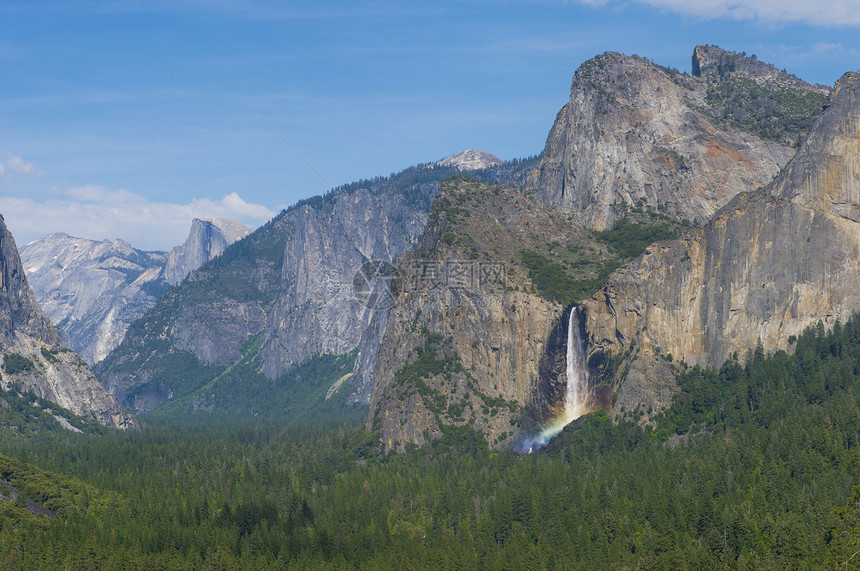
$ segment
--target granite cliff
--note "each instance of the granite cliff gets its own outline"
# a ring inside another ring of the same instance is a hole
[[[738,195],[701,228],[680,240],[655,244],[639,259],[613,274],[604,288],[584,304],[590,363],[595,364],[616,359],[617,396],[612,410],[667,404],[676,390],[670,369],[680,362],[686,365],[718,365],[734,353],[743,357],[759,345],[766,353],[790,347],[790,339],[818,321],[828,327],[860,309],[860,93],[860,75],[851,72],[838,81],[826,109],[812,129],[807,140],[774,181],[763,189]]]
[[[561,109],[547,139],[540,167],[529,178],[527,190],[538,202],[569,211],[575,219],[594,229],[607,229],[623,216],[622,205],[648,207],[680,220],[703,223],[736,194],[763,186],[787,163],[824,101],[826,88],[810,85],[760,61],[715,48],[698,46],[693,55],[693,75],[682,74],[638,57],[609,52],[583,63],[573,78],[569,102]]]
[[[511,446],[520,430],[539,431],[540,426],[555,419],[564,401],[566,328],[570,302],[589,297],[621,260],[605,240],[558,210],[535,203],[516,188],[491,185],[464,178],[446,180],[434,202],[419,248],[398,259],[395,297],[375,363],[375,379],[368,428],[379,432],[385,449],[402,449],[408,444],[422,444],[441,435],[448,427],[468,424],[480,432],[495,447]],[[642,227],[654,228],[646,223],[653,215],[641,214]],[[595,391],[596,404],[607,400],[601,391]]]
[[[90,363],[98,362],[121,341],[128,324],[150,307],[167,285],[159,277],[167,256],[163,253],[139,251],[122,240],[98,241],[72,237],[59,232],[23,246],[21,256],[30,282],[42,308],[60,332],[66,345],[75,350]]]
[[[186,242],[169,253],[145,251],[134,248],[123,240],[99,241],[69,236],[63,233],[53,234],[24,246],[21,250],[21,257],[30,283],[42,308],[59,331],[64,343],[82,356],[91,364],[99,362],[121,342],[129,325],[151,307],[168,286],[179,282],[192,270],[221,253],[226,246],[250,232],[250,228],[233,220],[220,218],[213,220],[194,220]]]
[[[162,273],[164,281],[171,285],[175,285],[179,283],[191,272],[222,253],[226,247],[251,233],[252,229],[238,221],[227,218],[202,219],[195,218],[192,222],[190,233],[184,244],[176,247],[169,253]]]
[[[150,410],[171,399],[187,399],[190,408],[219,409],[217,386],[242,366],[273,381],[281,379],[300,364],[337,355],[354,357],[354,373],[345,386],[350,403],[368,403],[372,389],[373,364],[387,315],[387,308],[363,304],[354,294],[354,278],[367,261],[393,262],[400,254],[414,247],[423,231],[431,199],[438,191],[440,181],[458,172],[457,166],[419,165],[394,175],[349,184],[323,196],[302,201],[247,237],[227,248],[221,256],[190,274],[184,282],[166,292],[159,302],[130,328],[125,340],[96,368],[101,381],[121,402],[135,410]],[[491,170],[473,171],[477,176],[516,178],[533,165],[531,161],[504,166],[504,175]],[[269,383],[271,390],[277,390],[277,383]]]
[[[698,47],[694,76],[684,75],[640,58],[608,53],[583,64],[574,77],[570,102],[563,108],[549,136],[539,168],[529,175],[524,196],[514,189],[486,186],[462,180],[447,181],[435,202],[419,249],[400,258],[397,269],[407,282],[388,317],[387,328],[376,359],[375,384],[368,427],[381,432],[383,447],[400,449],[438,437],[450,426],[469,424],[481,432],[493,446],[509,446],[518,434],[536,434],[555,422],[565,405],[567,329],[572,304],[582,302],[603,286],[613,268],[636,257],[649,243],[696,230],[686,221],[704,222],[738,193],[768,184],[794,153],[797,137],[804,137],[824,105],[826,88],[812,86],[757,60],[714,48]],[[598,351],[592,337],[589,366],[592,382],[586,408],[611,408],[620,358],[630,359],[635,350],[613,344],[615,329],[607,332]],[[506,286],[500,291],[484,292],[478,283],[445,287],[446,272],[464,263],[477,269],[499,263],[508,270]],[[654,359],[637,396],[645,407],[672,398],[674,373],[666,359]],[[674,295],[674,290],[651,276],[637,275],[633,284]],[[598,311],[590,310],[576,325],[584,336],[591,334]],[[638,292],[630,292],[629,304],[638,302]]]
[[[26,278],[15,242],[0,215],[0,354],[3,360],[2,389],[6,390],[31,391],[37,396],[58,404],[78,415],[111,427],[128,428],[137,426],[134,418],[121,408],[113,397],[104,390],[81,357],[73,352],[62,348],[57,332],[39,306]]]

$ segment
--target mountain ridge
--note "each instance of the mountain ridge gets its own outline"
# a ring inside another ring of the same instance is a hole
[[[453,155],[432,164],[431,166],[444,166],[457,168],[460,172],[467,171],[480,170],[502,165],[505,161],[489,153],[483,151],[472,149],[468,149],[459,152]]]
[[[64,343],[78,352],[91,364],[97,363],[121,342],[129,325],[151,307],[166,288],[179,282],[193,269],[222,252],[227,245],[247,234],[251,230],[237,221],[222,219],[193,219],[188,238],[183,245],[175,247],[170,253],[138,250],[122,239],[101,241],[69,236],[64,233],[52,234],[23,246],[21,255],[29,280],[43,309],[60,332]]]
[[[372,404],[367,427],[382,430],[384,447],[395,448],[436,438],[449,423],[474,422],[495,447],[509,445],[514,432],[530,421],[542,426],[556,413],[565,388],[563,323],[573,303],[585,300],[585,321],[595,388],[593,405],[610,409],[619,402],[662,405],[675,395],[669,358],[654,362],[663,384],[647,371],[618,398],[618,359],[632,358],[633,349],[621,341],[634,335],[606,325],[611,319],[590,306],[612,270],[640,252],[649,239],[672,237],[687,228],[691,236],[701,234],[688,221],[705,224],[726,205],[751,204],[754,189],[768,185],[795,152],[794,136],[801,137],[825,103],[821,88],[793,81],[771,66],[747,58],[715,80],[704,78],[714,64],[702,60],[698,77],[680,74],[641,58],[608,53],[582,64],[572,82],[571,99],[551,129],[543,155],[534,161],[469,172],[478,182],[525,181],[524,191],[475,187],[475,198],[454,189],[471,185],[455,166],[419,165],[392,176],[355,183],[298,203],[191,274],[131,327],[125,340],[97,369],[100,379],[123,403],[137,411],[153,410],[174,398],[190,412],[211,409],[218,382],[232,377],[238,366],[277,383],[298,365],[318,358],[354,355],[353,372],[346,384],[350,402]],[[387,264],[408,276],[417,255],[445,266],[441,251],[461,260],[512,264],[514,291],[501,292],[508,302],[479,308],[480,292],[456,287],[444,301],[427,301],[413,291],[403,297],[407,306],[369,307],[354,293],[355,277],[368,261]],[[757,79],[775,84],[777,100],[785,90],[805,104],[795,109],[782,106]],[[659,244],[614,274],[609,287],[660,248]],[[788,129],[772,133],[772,117],[789,116]],[[503,214],[508,199],[525,207],[521,216]],[[572,152],[579,148],[592,149],[602,156]],[[635,276],[653,286],[659,278]],[[605,185],[593,177],[602,171],[607,177]],[[548,227],[567,228],[549,236]],[[524,307],[534,308],[534,323]],[[484,204],[469,202],[485,196]]]
[[[313,359],[342,357],[357,347],[353,374],[344,388],[348,403],[366,405],[371,398],[375,357],[387,319],[387,307],[367,307],[354,295],[354,278],[366,262],[391,263],[398,255],[414,246],[423,231],[430,203],[444,178],[460,173],[457,168],[419,164],[394,174],[344,185],[326,194],[302,200],[247,237],[230,246],[223,255],[190,274],[178,287],[167,291],[160,301],[130,328],[126,340],[95,368],[102,382],[127,405],[136,410],[151,410],[167,400],[191,394],[241,361],[274,382],[289,376],[292,370]],[[535,158],[509,162],[496,168],[471,171],[471,175],[491,179],[523,181]]]

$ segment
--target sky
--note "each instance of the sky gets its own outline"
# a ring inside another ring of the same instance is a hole
[[[123,239],[138,248],[167,250],[184,241],[194,217],[229,216],[256,227],[298,200],[351,181],[396,172],[414,164],[435,161],[464,149],[477,148],[510,160],[540,153],[556,114],[568,98],[572,75],[582,62],[607,50],[639,55],[689,73],[693,46],[706,43],[750,54],[813,83],[832,85],[845,71],[860,69],[860,13],[853,0],[579,0],[405,2],[220,0],[4,0],[0,6],[0,209],[19,246],[56,231],[94,239]]]

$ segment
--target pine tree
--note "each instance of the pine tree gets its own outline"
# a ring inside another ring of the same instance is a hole
[[[860,486],[854,486],[852,494],[846,506],[837,509],[832,513],[839,519],[839,524],[832,532],[831,553],[831,562],[839,567],[850,568],[855,568],[860,565],[860,515]]]

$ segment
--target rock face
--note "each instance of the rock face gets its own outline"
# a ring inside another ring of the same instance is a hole
[[[139,251],[122,240],[110,241],[97,241],[73,237],[61,233],[51,235],[26,245],[21,254],[30,282],[46,314],[66,338],[68,345],[91,363],[98,362],[121,341],[129,324],[151,306],[166,286],[160,276],[166,259],[165,253]]]
[[[407,206],[396,196],[378,197],[365,189],[340,197],[329,214],[304,205],[291,214],[293,233],[285,248],[281,276],[283,282],[292,286],[283,290],[274,305],[271,318],[266,322],[263,346],[260,351],[263,373],[270,378],[277,378],[294,365],[320,353],[343,353],[357,346],[374,313],[374,309],[366,307],[357,299],[353,290],[353,278],[367,260],[377,260],[391,263],[403,252],[413,247],[424,226],[426,215]],[[361,394],[369,392],[369,387],[357,388]]]
[[[4,364],[2,387],[7,390],[14,385],[60,405],[79,415],[116,428],[128,428],[136,426],[136,422],[100,385],[85,362],[75,353],[61,348],[58,334],[38,305],[35,296],[28,284],[15,242],[0,215],[0,350]]]
[[[477,150],[471,149],[462,151],[435,163],[436,166],[452,167],[462,171],[467,171],[483,169],[503,165],[504,161],[492,154]]]
[[[860,309],[860,74],[846,74],[836,85],[829,105],[814,127],[807,141],[775,180],[763,190],[741,194],[718,212],[704,227],[681,240],[654,245],[635,262],[613,274],[605,288],[585,304],[590,359],[596,363],[611,353],[627,362],[631,369],[620,382],[615,408],[667,403],[674,389],[669,382],[657,387],[660,369],[665,369],[669,355],[688,364],[719,365],[733,352],[743,356],[759,344],[767,352],[788,346],[788,338],[821,321],[826,327]]]
[[[55,346],[59,344],[59,337],[48,319],[40,309],[33,293],[28,284],[15,242],[5,225],[5,222],[0,215],[0,290],[3,294],[0,298],[0,341],[3,347],[14,348],[25,343],[28,338]]]
[[[558,211],[535,203],[515,188],[486,185],[472,180],[454,179],[445,182],[435,202],[419,249],[401,257],[397,265],[402,279],[376,359],[375,382],[368,427],[380,432],[385,449],[403,449],[407,443],[420,445],[441,435],[446,426],[468,424],[484,435],[493,447],[510,446],[523,423],[550,421],[561,400],[556,397],[565,384],[564,361],[566,339],[563,304],[537,294],[521,258],[523,249],[576,249],[592,260],[606,255],[600,245],[588,241],[590,233]]]
[[[202,220],[195,219],[185,244],[176,248],[169,254],[137,250],[122,240],[100,241],[72,237],[62,233],[51,235],[22,247],[21,255],[29,280],[40,304],[67,344],[92,364],[99,362],[121,342],[129,325],[151,307],[168,285],[180,282],[189,272],[222,252],[226,246],[251,232],[244,224],[228,219]]]
[[[165,401],[194,391],[243,358],[254,361],[256,369],[275,380],[296,365],[320,354],[346,353],[358,345],[376,312],[362,304],[353,294],[353,277],[368,260],[392,261],[402,252],[414,246],[423,229],[430,198],[438,190],[438,180],[451,174],[452,169],[429,170],[414,168],[396,178],[364,182],[329,195],[302,202],[225,251],[223,255],[189,275],[183,283],[167,291],[158,304],[131,328],[124,342],[96,369],[103,383],[127,405],[137,410],[150,410]],[[373,374],[354,374],[350,387],[353,402],[368,402]],[[377,345],[368,339],[370,351]]]
[[[190,273],[223,252],[226,247],[251,233],[252,229],[237,221],[228,218],[202,219],[195,218],[192,222],[190,233],[184,244],[173,249],[167,257],[163,272],[163,278],[168,284],[175,285],[179,283]]]
[[[573,80],[570,102],[562,109],[548,138],[540,167],[529,175],[525,196],[463,181],[447,182],[435,202],[419,251],[402,257],[397,267],[408,277],[416,264],[432,264],[430,286],[426,273],[398,296],[376,358],[375,385],[368,428],[380,431],[385,449],[423,443],[440,435],[447,426],[469,424],[484,434],[492,446],[509,446],[515,432],[547,428],[564,409],[568,320],[578,294],[606,276],[616,262],[601,243],[610,244],[619,256],[624,249],[615,236],[626,235],[628,241],[678,219],[703,223],[739,193],[769,184],[794,153],[795,137],[804,136],[825,103],[823,91],[753,59],[714,48],[697,48],[696,76],[683,75],[640,58],[608,53],[582,65]],[[716,326],[710,340],[702,339],[697,312],[709,311],[729,317],[741,288],[776,304],[773,278],[754,292],[743,280],[778,262],[764,258],[780,250],[788,258],[798,248],[814,252],[815,237],[802,245],[770,235],[759,258],[744,250],[756,231],[754,226],[732,239],[732,268],[723,253],[697,257],[697,251],[681,246],[651,246],[651,253],[616,275],[599,295],[587,301],[579,330],[590,341],[588,365],[593,383],[585,408],[667,404],[677,390],[667,355],[668,351],[691,362],[721,362],[732,348],[743,346],[742,332],[757,331],[765,306],[755,308],[729,332]],[[490,296],[475,286],[443,287],[450,260],[504,263],[509,271],[505,289]],[[682,268],[695,263],[700,272],[725,272],[725,278],[707,287],[735,287],[722,308],[713,295],[703,300],[700,281],[685,282],[667,259]],[[616,400],[608,377],[618,370],[628,373]],[[776,212],[752,214],[748,219],[764,225]],[[623,217],[626,225],[610,232],[587,232],[607,229]],[[807,322],[792,324],[784,335],[800,332]],[[605,269],[594,275],[585,272],[590,263]],[[783,221],[791,228],[802,227],[800,218]],[[652,222],[635,221],[633,216],[649,216]],[[791,290],[794,280],[778,286]],[[800,313],[804,307],[779,310]]]
[[[539,202],[570,211],[577,220],[596,230],[607,229],[624,214],[620,204],[646,206],[677,219],[702,223],[739,192],[753,190],[768,183],[794,154],[793,144],[819,109],[824,97],[822,88],[811,86],[764,63],[714,48],[697,47],[694,57],[694,77],[663,68],[641,58],[609,52],[582,64],[573,78],[569,102],[560,111],[548,137],[540,167],[530,176],[526,190]],[[784,124],[790,109],[801,109],[789,133],[777,130],[774,125]],[[735,62],[731,67],[722,60]]]
[[[217,380],[221,374],[241,361],[273,380],[278,380],[298,365],[321,355],[343,354],[357,348],[355,369],[348,386],[350,403],[368,404],[373,388],[373,367],[387,318],[387,304],[365,304],[355,292],[356,279],[371,261],[393,263],[399,255],[415,247],[423,231],[432,198],[436,195],[441,181],[459,172],[455,166],[415,166],[393,176],[352,183],[324,196],[302,201],[231,247],[213,261],[190,274],[180,285],[165,292],[157,304],[130,328],[125,340],[95,369],[102,383],[126,405],[135,410],[150,410],[171,399],[187,396]],[[504,165],[503,170],[480,170],[478,175],[520,181],[535,162],[530,160]]]

